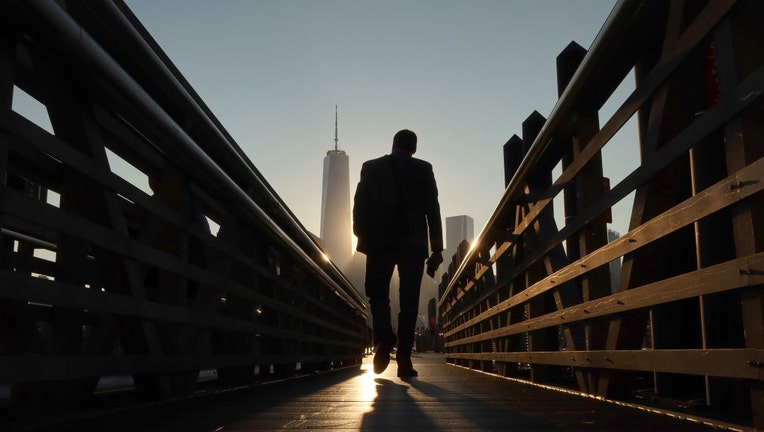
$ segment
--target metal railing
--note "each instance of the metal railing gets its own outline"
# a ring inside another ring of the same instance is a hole
[[[131,376],[138,391],[155,399],[191,393],[201,370],[214,370],[221,383],[247,383],[258,375],[292,376],[297,370],[314,371],[359,364],[367,343],[366,302],[304,228],[123,3],[107,1],[61,3],[35,0],[0,4],[0,273],[0,385],[9,386],[12,406],[45,410],[61,408],[92,395],[102,376]],[[21,89],[45,107],[52,132],[13,110],[13,97]]]
[[[462,246],[441,286],[439,313],[448,362],[595,396],[679,410],[700,418],[731,419],[735,425],[764,427],[762,368],[764,352],[762,285],[764,281],[764,158],[762,107],[764,103],[763,4],[756,1],[665,2],[625,0],[618,3],[588,51],[572,43],[557,59],[560,98],[547,120],[535,112],[523,124],[523,137],[515,135],[504,145],[506,191],[474,244]],[[602,152],[629,141],[613,138],[630,119],[636,119],[638,135],[630,141],[638,145],[640,162],[611,188],[603,173]],[[633,198],[628,232],[617,238],[607,238],[612,207]],[[615,89],[632,72],[636,81],[633,90],[600,128],[603,105],[616,96]]]

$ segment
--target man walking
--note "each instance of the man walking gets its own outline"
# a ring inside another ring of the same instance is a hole
[[[364,163],[354,199],[353,216],[353,230],[358,238],[357,250],[367,255],[365,289],[370,301],[373,323],[373,336],[377,351],[374,358],[374,373],[381,373],[388,367],[391,350],[396,346],[396,337],[391,326],[389,290],[393,271],[397,265],[400,282],[400,312],[398,316],[398,349],[396,353],[399,378],[417,377],[411,361],[421,282],[426,261],[430,276],[443,261],[441,253],[443,249],[442,227],[437,188],[431,163],[411,157],[416,152],[417,135],[409,130],[402,130],[394,135],[392,153]],[[433,251],[428,259],[428,250]]]

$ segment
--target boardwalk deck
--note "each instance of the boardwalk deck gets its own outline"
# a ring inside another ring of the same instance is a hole
[[[441,354],[426,353],[415,357],[414,362],[421,376],[405,382],[397,378],[395,361],[381,376],[371,372],[371,357],[366,358],[361,368],[265,385],[136,410],[129,410],[57,426],[52,429],[130,431],[266,431],[270,430],[393,431],[494,431],[505,430],[524,431],[577,430],[630,431],[659,430],[683,431],[712,430],[701,424],[507,380],[446,364]]]

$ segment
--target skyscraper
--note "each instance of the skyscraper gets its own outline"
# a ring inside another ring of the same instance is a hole
[[[350,198],[349,187],[349,159],[345,152],[338,149],[337,116],[337,111],[335,106],[335,145],[333,150],[329,150],[324,158],[323,171],[322,203],[321,216],[320,237],[327,252],[331,259],[341,270],[346,271],[350,262],[351,254]]]
[[[470,217],[465,215],[446,217],[446,247],[451,253],[455,252],[459,244],[464,240],[471,242],[474,240],[474,220]]]

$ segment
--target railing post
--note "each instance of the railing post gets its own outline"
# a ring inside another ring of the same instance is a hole
[[[511,248],[501,255],[496,264],[496,272],[497,280],[507,282],[502,285],[507,288],[501,288],[500,298],[503,300],[514,294],[511,285],[507,279],[511,273],[514,261],[513,255],[518,252],[519,245],[511,239],[516,223],[518,206],[514,212],[510,212],[501,222],[496,229],[502,231],[496,233],[499,240],[495,243],[496,251],[505,248]],[[516,172],[522,160],[524,154],[523,151],[524,144],[522,139],[518,135],[513,135],[503,146],[505,187],[506,187]]]
[[[546,238],[556,231],[552,206],[548,206],[542,213],[537,221],[530,230],[533,234],[523,236],[523,249],[529,252],[534,250],[544,243]],[[556,328],[552,327],[527,333],[528,351],[554,351],[558,349]],[[541,194],[551,186],[552,182],[551,172],[538,165],[535,170],[529,174],[527,181],[527,197],[532,201],[537,194]],[[524,155],[528,150],[528,146],[535,141],[536,137],[547,120],[535,110],[522,124],[524,148]],[[549,296],[534,296],[525,306],[525,319],[537,318],[555,309],[554,303]],[[543,278],[548,274],[548,268],[540,261],[529,267],[525,279],[525,286],[521,289],[526,289]],[[549,378],[549,367],[541,364],[531,364],[531,381],[536,382],[546,382]]]
[[[504,186],[507,187],[510,181],[515,174],[523,158],[523,140],[515,134],[503,145],[504,173],[504,180],[505,178]]]
[[[580,212],[593,204],[605,194],[601,152],[597,152],[573,181],[565,186],[564,193],[565,221],[566,225],[575,223]],[[564,147],[561,169],[566,170],[585,148],[599,130],[598,111],[587,107],[587,101],[581,100],[577,109],[571,113],[572,123],[569,130],[570,138],[559,138],[557,142]],[[606,215],[602,214],[583,229],[567,238],[567,254],[571,263],[607,244]],[[588,272],[577,282],[581,301],[586,302],[611,294],[609,266],[602,266]],[[572,41],[557,58],[558,90],[560,96],[586,54],[586,50]],[[576,345],[576,349],[596,350],[604,348],[607,328],[604,320],[589,320],[584,325],[583,346]],[[580,390],[592,395],[596,390],[596,371],[587,371],[585,387]]]

